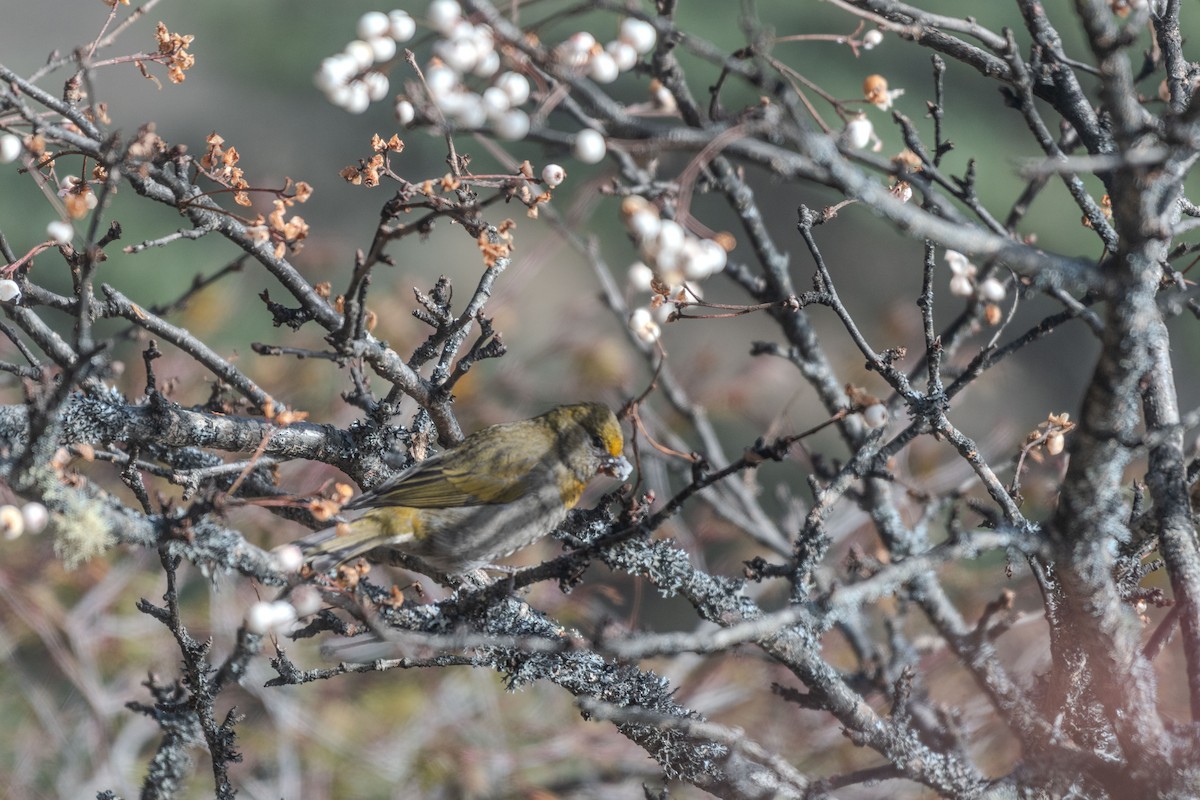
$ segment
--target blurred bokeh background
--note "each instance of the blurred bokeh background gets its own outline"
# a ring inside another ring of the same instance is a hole
[[[370,675],[285,690],[263,690],[271,671],[260,662],[234,701],[247,720],[238,730],[246,760],[235,772],[245,797],[525,797],[536,787],[555,787],[565,797],[600,764],[611,764],[614,790],[633,797],[642,778],[654,782],[655,765],[608,726],[581,722],[569,696],[553,686],[535,686],[508,694],[497,675],[466,671]],[[129,134],[151,120],[162,138],[198,154],[213,130],[235,147],[252,186],[281,186],[286,176],[315,186],[313,198],[298,210],[312,229],[294,263],[313,281],[345,286],[357,248],[366,248],[389,190],[350,186],[337,171],[368,156],[370,135],[400,133],[407,147],[395,162],[414,183],[446,172],[443,139],[398,129],[388,102],[355,117],[327,103],[311,80],[320,60],[345,46],[362,11],[390,7],[356,0],[333,4],[276,0],[164,1],[102,56],[152,49],[154,22],[195,37],[196,65],[181,85],[151,83],[130,63],[97,71],[95,87],[117,129]],[[44,538],[4,543],[0,560],[0,718],[0,769],[17,797],[83,796],[107,788],[134,796],[158,729],[123,704],[148,698],[139,684],[148,670],[172,676],[179,656],[167,632],[132,606],[137,597],[159,598],[164,588],[152,554],[119,551],[66,573]],[[458,389],[458,412],[466,430],[587,397],[618,404],[646,387],[650,369],[597,296],[599,282],[586,261],[516,204],[489,212],[493,224],[510,215],[517,223],[515,257],[488,307],[510,350],[505,358],[478,364]],[[763,434],[805,430],[826,418],[809,388],[784,360],[748,357],[751,342],[780,338],[767,318],[668,324],[663,339],[671,367],[694,398],[709,409],[731,453]],[[350,381],[328,361],[257,357],[250,342],[321,347],[316,332],[273,329],[257,294],[282,294],[265,273],[251,268],[202,292],[171,321],[194,332],[311,420],[346,426],[357,414],[339,398]],[[824,774],[873,764],[871,755],[846,745],[827,718],[748,691],[789,677],[750,651],[742,657],[651,663],[680,686],[679,700],[721,721],[744,726],[802,769]],[[920,348],[921,247],[852,205],[816,233],[851,314],[875,347]],[[1049,412],[1074,411],[1089,376],[1096,345],[1078,322],[992,371],[959,401],[953,420],[1001,462]],[[960,175],[974,159],[980,199],[1001,219],[1023,187],[1017,166],[1041,155],[1016,110],[1006,107],[993,83],[954,63],[946,75],[946,136],[955,143],[943,171]],[[397,266],[375,271],[371,307],[380,317],[375,333],[405,354],[425,333],[411,315],[413,287],[427,289],[444,273],[466,298],[482,267],[472,239],[444,223],[425,241],[409,237],[390,249]],[[773,54],[838,98],[860,98],[863,77],[877,71],[906,92],[895,103],[929,137],[932,82],[929,52],[892,37],[860,56],[827,42],[777,43]],[[95,37],[109,9],[97,0],[5,3],[0,31],[0,62],[24,75]],[[680,601],[664,601],[634,582],[596,569],[570,597],[539,586],[530,602],[590,632],[611,622],[656,629],[691,628],[695,617]],[[575,229],[594,239],[619,282],[636,254],[617,216],[617,200],[599,193],[613,172],[537,146],[510,142],[505,148],[518,161],[563,163],[569,175],[553,204]],[[100,276],[145,306],[168,300],[238,255],[227,242],[212,237],[128,256],[112,247]],[[791,252],[795,285],[808,288],[813,267],[794,230],[797,206],[823,207],[841,199],[830,191],[753,174],[758,200],[780,245]],[[194,578],[188,582],[192,634],[225,649],[255,591],[234,577]],[[1047,249],[1094,259],[1100,248],[1062,186],[1051,181],[1021,227]],[[0,168],[0,227],[19,256],[42,240],[53,211],[12,164]],[[701,508],[669,529],[710,570],[735,576],[756,552]],[[773,33],[851,33],[857,22],[830,3],[765,0],[755,5]],[[784,515],[789,492],[804,497],[807,452],[845,456],[833,434],[815,437],[793,461],[763,467],[758,476],[767,506]],[[155,208],[123,189],[108,215],[122,223],[124,244],[156,239],[187,223],[171,209]],[[745,44],[734,3],[682,3],[680,25],[729,53]],[[968,481],[967,471],[933,442],[919,442],[900,456],[923,488],[941,491]],[[816,308],[812,315],[844,380],[884,393],[832,314]],[[1024,579],[1007,580],[1002,562],[983,562],[956,580],[968,619],[1005,586],[1032,593]],[[204,402],[210,385],[190,360],[166,348],[157,373],[178,383],[173,398],[184,404]],[[299,527],[257,510],[238,510],[230,520],[266,547],[300,536]],[[1033,675],[1041,654],[1037,615],[1005,639],[1005,657],[1019,675]],[[1173,350],[1184,408],[1197,405],[1196,335],[1179,325]],[[585,28],[611,38],[616,17],[598,12],[557,18],[537,32],[546,42]],[[947,655],[932,654],[929,664],[948,703],[972,697],[975,687]],[[290,487],[302,494],[339,475],[325,466],[300,464],[283,470]],[[740,234],[727,208],[700,196],[691,211],[710,228]],[[1011,3],[969,3],[981,25],[1021,27]],[[456,142],[477,173],[503,171],[505,166],[470,136]],[[138,340],[117,354],[127,364],[122,387],[135,397],[144,381]],[[1057,469],[1035,465],[1026,485],[1031,504],[1048,503]],[[60,292],[71,285],[60,260],[42,255],[35,278]],[[1055,308],[1037,297],[1019,308],[1009,331],[1020,332]],[[717,77],[717,68],[684,55],[694,92],[702,95]],[[1048,2],[1074,56],[1087,60],[1063,2]],[[888,156],[904,147],[887,113],[869,109]],[[706,299],[737,304],[747,299],[720,275],[705,284]],[[613,86],[617,98],[640,103],[646,87],[630,79]],[[317,666],[329,658],[309,643],[293,647],[292,658]],[[1012,744],[997,729],[991,763],[1002,768]],[[0,375],[0,403],[21,402],[20,386]],[[925,0],[927,10],[961,15],[962,2]],[[944,325],[962,306],[946,293],[937,313]],[[727,108],[756,100],[734,86],[723,97]],[[553,541],[520,555],[519,564],[556,552]],[[190,796],[210,795],[208,772],[200,768]],[[40,83],[56,94],[68,73],[62,69]],[[964,364],[991,335],[985,331],[960,356]],[[865,524],[850,514],[836,522],[852,534]],[[846,535],[845,543],[873,548],[870,537]],[[400,3],[419,20],[425,3]],[[666,173],[684,157],[663,153]],[[1016,605],[1036,609],[1038,598],[1027,594]],[[428,38],[410,44],[424,61]],[[731,258],[752,259],[744,245]],[[544,16],[536,2],[524,14]],[[570,756],[588,751],[586,766]]]

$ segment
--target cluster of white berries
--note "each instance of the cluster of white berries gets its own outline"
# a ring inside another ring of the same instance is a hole
[[[16,539],[24,533],[37,534],[45,529],[49,520],[49,513],[43,504],[36,502],[29,502],[20,507],[10,504],[0,505],[0,533],[5,539],[10,540]]]
[[[446,62],[440,60],[429,63],[424,72],[430,100],[445,117],[461,127],[471,129],[481,128],[489,124],[499,138],[511,141],[523,139],[530,129],[529,113],[519,108],[530,99],[531,89],[528,79],[522,74],[512,71],[501,72],[483,92],[476,92],[469,88],[464,81],[466,74],[455,69]],[[416,109],[408,99],[399,99],[396,106],[396,118],[404,125],[416,117]]]
[[[288,627],[298,619],[297,609],[290,603],[286,601],[260,601],[251,606],[246,615],[245,622],[246,627],[249,632],[260,635],[276,632],[286,632]]]
[[[967,297],[977,297],[984,302],[997,303],[1005,299],[1006,291],[1004,284],[994,277],[989,277],[977,283],[977,267],[963,254],[953,250],[946,250],[944,258],[951,270],[950,292],[956,296]]]
[[[659,301],[652,307],[638,307],[630,314],[629,327],[640,340],[650,345],[661,337],[661,325],[671,314],[674,302],[686,302],[702,298],[699,282],[724,269],[727,258],[726,249],[715,240],[697,238],[672,219],[662,219],[657,208],[641,196],[626,197],[621,206],[621,216],[638,250],[640,259],[629,267],[628,284],[631,291],[638,293],[654,292]]]
[[[500,59],[495,47],[491,29],[485,25],[474,25],[461,17],[461,9],[455,0],[433,0],[428,15],[431,23],[442,37],[433,44],[434,60],[426,67],[425,76],[430,101],[449,119],[462,128],[475,129],[489,124],[499,139],[514,141],[523,139],[529,131],[531,117],[521,108],[531,97],[531,88],[526,76],[514,71],[500,72]],[[591,33],[575,33],[555,49],[555,57],[561,62],[588,75],[598,83],[608,83],[635,65],[641,56],[653,49],[657,33],[650,23],[626,18],[621,24],[618,39],[601,48]],[[596,163],[603,159],[606,149],[603,134],[586,128],[576,136],[573,149],[576,157],[585,163]],[[396,117],[404,125],[415,119],[416,109],[410,99],[400,98],[396,106]],[[470,75],[487,80],[490,84],[478,92],[468,86]]]
[[[288,600],[260,601],[253,604],[247,611],[245,618],[245,626],[249,632],[260,635],[276,633],[288,633],[297,620],[315,613],[321,608],[322,600],[319,591],[313,586],[301,585],[291,591]]]
[[[554,54],[558,61],[589,76],[596,83],[604,84],[613,83],[621,73],[633,69],[642,56],[650,52],[657,42],[657,32],[652,24],[635,18],[624,18],[620,24],[617,38],[601,46],[591,33],[583,31],[574,34],[556,48]]]
[[[390,63],[396,56],[398,44],[409,41],[416,33],[416,23],[408,13],[402,10],[395,10],[386,14],[378,11],[367,12],[359,19],[356,31],[359,37],[347,44],[342,53],[323,59],[315,77],[316,86],[323,91],[331,103],[355,114],[364,112],[371,103],[385,99],[389,93],[389,80],[384,72],[373,67]]]
[[[245,618],[245,624],[248,631],[260,635],[276,633],[288,633],[295,621],[319,611],[322,601],[319,591],[315,587],[304,585],[294,588],[287,600],[265,601],[257,602],[248,609]],[[274,568],[283,573],[295,573],[303,567],[304,557],[301,548],[294,544],[287,544],[276,548],[270,553]]]
[[[6,133],[0,136],[0,163],[5,164],[14,162],[20,155],[23,150],[22,140],[17,135]],[[0,302],[14,302],[20,298],[21,292],[18,284],[10,278],[0,279]],[[13,508],[10,506],[3,506],[4,509]],[[10,529],[5,529],[6,536]],[[20,532],[8,538],[12,538]]]
[[[503,71],[492,28],[466,19],[457,0],[431,0],[425,18],[438,36],[432,46],[432,58],[423,69],[427,98],[448,121],[461,128],[475,130],[489,125],[499,139],[514,141],[523,139],[530,130],[530,115],[522,108],[532,96],[529,80],[518,71]],[[410,40],[415,32],[416,23],[405,11],[379,12],[364,13],[357,24],[358,39],[349,43],[343,52],[323,60],[316,76],[316,84],[334,104],[358,114],[388,95],[388,79],[383,69],[395,59],[397,43]],[[554,49],[555,58],[599,83],[609,83],[636,65],[642,55],[652,51],[657,39],[656,29],[648,22],[628,17],[620,23],[618,37],[602,47],[591,33],[578,32]],[[607,150],[602,133],[586,129],[576,136],[573,150],[577,158],[586,163],[598,163]],[[394,108],[397,120],[405,126],[418,116],[412,98],[399,97]],[[487,86],[477,92],[467,84],[472,78],[487,81]]]

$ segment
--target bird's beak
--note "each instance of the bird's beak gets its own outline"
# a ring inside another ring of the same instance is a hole
[[[626,480],[632,472],[632,465],[622,456],[611,456],[602,458],[599,472],[613,477],[622,481]]]

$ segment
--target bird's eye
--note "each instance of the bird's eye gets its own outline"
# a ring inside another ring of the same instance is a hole
[[[602,450],[606,450],[605,444],[602,438],[599,434],[592,434],[591,441],[592,445],[598,449]]]

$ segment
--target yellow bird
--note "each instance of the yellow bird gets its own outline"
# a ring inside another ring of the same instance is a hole
[[[612,410],[597,402],[560,406],[532,419],[494,425],[474,433],[457,446],[418,463],[349,502],[344,509],[370,509],[365,515],[347,524],[318,532],[299,541],[310,565],[320,572],[379,547],[393,547],[451,575],[487,565],[548,534],[564,520],[568,510],[576,505],[589,481],[601,473],[624,481],[633,469],[622,453],[624,445],[621,428]]]

